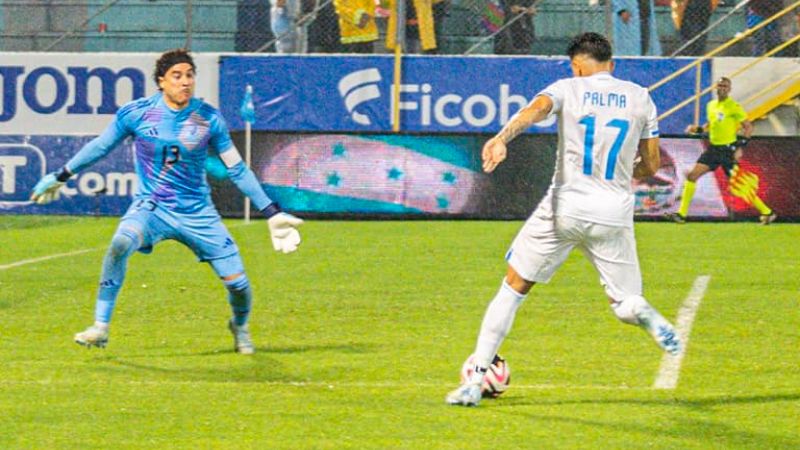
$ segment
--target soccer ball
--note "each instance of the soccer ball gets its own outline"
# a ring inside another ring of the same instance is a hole
[[[496,354],[488,369],[481,387],[482,396],[485,398],[496,398],[508,389],[510,381],[510,369],[505,359]],[[461,372],[461,382],[463,383],[470,378],[474,371],[475,363],[475,355],[470,355],[464,363]]]

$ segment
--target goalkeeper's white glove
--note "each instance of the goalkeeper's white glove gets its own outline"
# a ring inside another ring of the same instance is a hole
[[[279,212],[268,218],[268,224],[274,249],[286,253],[290,253],[296,251],[301,241],[301,238],[297,227],[303,223],[302,219],[283,212]]]
[[[72,174],[65,168],[58,173],[54,172],[47,174],[38,181],[34,188],[31,196],[31,200],[38,204],[46,204],[56,200],[60,197],[60,190],[67,180]]]

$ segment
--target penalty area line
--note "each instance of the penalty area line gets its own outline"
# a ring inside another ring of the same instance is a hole
[[[79,250],[63,253],[55,254],[34,258],[22,260],[16,262],[3,265],[0,265],[0,271],[26,265],[64,257],[73,256],[90,252],[95,251],[102,248],[93,248],[91,249],[85,249]]]
[[[672,355],[665,353],[663,356],[658,374],[653,386],[654,389],[674,389],[677,385],[683,358],[688,348],[690,332],[698,309],[707,289],[711,277],[708,275],[701,275],[696,278],[689,294],[684,301],[678,312],[675,328],[681,342],[682,348],[681,352],[677,355]]]

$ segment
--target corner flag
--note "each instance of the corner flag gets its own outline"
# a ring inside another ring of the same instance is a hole
[[[255,112],[252,94],[253,90],[251,85],[247,83],[245,95],[240,108],[240,112],[242,119],[245,123],[245,164],[249,169],[251,166],[251,148],[252,144],[251,133],[252,125],[255,121]],[[250,198],[246,196],[244,204],[244,214],[245,224],[250,222]]]
[[[252,95],[253,90],[252,86],[248,84],[246,90],[240,109],[240,113],[243,121],[251,124],[255,122],[255,112],[253,100]]]

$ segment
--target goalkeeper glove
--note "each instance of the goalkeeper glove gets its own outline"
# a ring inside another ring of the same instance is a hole
[[[276,202],[272,203],[262,211],[268,218],[268,224],[274,249],[286,253],[290,253],[296,251],[301,241],[300,235],[297,229],[303,222],[303,220],[292,215],[282,212]]]
[[[30,199],[38,204],[44,205],[59,199],[60,195],[60,189],[72,175],[72,174],[65,166],[59,173],[54,172],[47,174],[38,181],[34,188]]]

